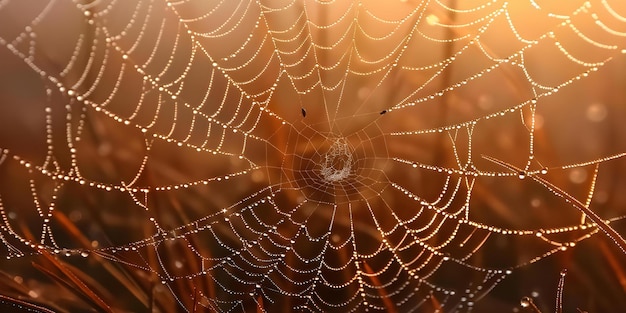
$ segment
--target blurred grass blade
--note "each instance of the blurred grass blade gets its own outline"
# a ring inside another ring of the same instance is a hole
[[[50,270],[39,264],[33,263],[34,267],[46,274],[58,282],[61,283],[67,287],[77,295],[88,300],[105,312],[114,312],[109,305],[108,305],[82,281],[64,265],[46,251],[39,252],[63,275],[61,277]]]

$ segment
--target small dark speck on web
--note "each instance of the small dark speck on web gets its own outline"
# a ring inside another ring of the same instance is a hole
[[[301,113],[303,115],[301,116],[306,117],[307,112],[306,111],[303,107],[301,110]]]
[[[384,110],[380,112],[380,115],[385,115],[383,114],[387,113],[387,110]]]

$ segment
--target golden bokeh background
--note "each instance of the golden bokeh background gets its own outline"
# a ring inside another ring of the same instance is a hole
[[[626,235],[626,158],[626,126],[626,5],[619,0],[569,1],[348,1],[285,0],[275,1],[34,1],[0,0],[0,254],[0,307],[10,310],[85,312],[309,311],[528,312],[564,311],[615,312],[626,309],[626,255],[617,242],[604,235],[596,223],[565,199],[572,196],[600,216],[613,231]],[[561,189],[555,192],[541,183],[542,178]],[[557,286],[563,270],[567,270],[563,290]]]

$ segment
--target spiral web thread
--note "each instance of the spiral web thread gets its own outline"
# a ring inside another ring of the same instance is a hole
[[[562,8],[544,8],[534,0],[522,7],[545,23],[539,31],[520,32],[524,22],[516,19],[517,3],[496,0],[454,5],[438,1],[388,2],[388,10],[372,1],[175,1],[153,0],[69,1],[53,0],[24,7],[18,1],[2,0],[0,14],[13,17],[13,25],[1,32],[0,45],[40,78],[44,103],[38,110],[45,120],[45,157],[24,156],[9,148],[2,150],[0,165],[28,191],[30,200],[14,212],[7,203],[13,201],[6,189],[2,195],[0,239],[7,259],[18,259],[45,251],[66,258],[95,255],[152,273],[168,288],[183,280],[209,280],[216,290],[198,289],[193,303],[213,311],[236,311],[285,305],[301,311],[427,310],[465,311],[512,271],[564,250],[600,231],[597,222],[584,217],[569,226],[523,229],[504,227],[473,219],[473,190],[483,180],[493,179],[504,184],[541,184],[562,206],[577,210],[568,193],[545,183],[550,173],[576,168],[594,168],[581,203],[588,209],[595,192],[595,181],[602,164],[623,154],[609,155],[579,163],[544,166],[535,154],[536,112],[543,102],[595,74],[626,53],[626,17],[606,0],[570,3]],[[60,243],[54,221],[64,210],[70,189],[99,197],[124,199],[153,232],[143,238],[86,249]],[[523,82],[518,100],[463,117],[461,121],[401,122],[408,116],[438,114],[443,102],[501,74]],[[95,170],[93,125],[98,123],[125,131],[132,138],[143,138],[134,160],[112,177]],[[477,132],[489,132],[481,126],[495,120],[511,121],[524,129],[526,150],[521,159],[503,160],[473,152]],[[543,244],[535,256],[508,266],[487,266],[472,259],[493,239],[505,237]],[[183,198],[204,194],[201,214],[188,222],[165,221],[160,202],[169,197]],[[189,178],[147,174],[160,162],[168,162],[162,151],[190,157],[203,166]],[[531,57],[535,51],[545,49],[558,56],[568,69],[547,78],[538,70],[551,60]],[[30,238],[16,222],[28,210],[39,218]],[[506,48],[494,52],[494,31],[507,38]],[[177,246],[185,260],[160,255],[170,246]],[[186,295],[175,294],[182,309],[192,311]],[[51,53],[55,41],[72,48]],[[65,21],[73,28],[51,31]],[[445,158],[428,158],[436,150]],[[624,217],[601,220],[609,224]]]

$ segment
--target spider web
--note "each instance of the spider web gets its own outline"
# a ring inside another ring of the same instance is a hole
[[[31,86],[38,86],[27,107],[7,109],[3,122],[26,116],[37,123],[22,129],[34,138],[28,148],[13,136],[3,136],[0,240],[2,253],[11,261],[46,252],[67,258],[97,256],[147,272],[172,292],[185,312],[200,307],[219,312],[288,307],[297,311],[469,311],[485,294],[514,271],[569,248],[601,231],[623,249],[623,238],[608,225],[625,217],[600,218],[591,206],[600,167],[624,155],[618,151],[575,158],[550,156],[537,134],[545,119],[537,112],[559,100],[563,90],[571,90],[626,55],[626,14],[610,1],[571,1],[558,3],[490,1],[391,1],[210,1],[118,0],[29,2],[0,0],[3,28],[0,38],[5,53],[29,69]],[[548,205],[557,209],[564,219],[544,225],[532,222],[525,226],[487,215],[491,205],[481,198],[502,200],[511,211],[529,211],[513,196],[525,187],[541,193]],[[502,240],[524,246],[526,257],[483,259]],[[86,237],[88,248],[72,240],[60,221],[71,219]],[[513,135],[518,144],[496,145],[499,134]],[[582,182],[578,189],[558,182],[567,174]],[[193,295],[177,293],[177,285],[193,283]]]

